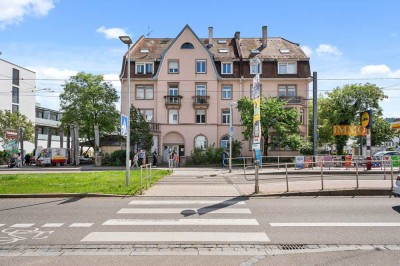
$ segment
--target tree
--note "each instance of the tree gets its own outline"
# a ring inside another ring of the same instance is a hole
[[[390,123],[386,121],[383,117],[373,117],[372,122],[372,132],[371,145],[374,146],[379,146],[383,144],[385,143],[383,142],[390,142],[394,139],[393,138],[397,136],[397,132],[395,130],[391,129]]]
[[[140,112],[140,110],[131,105],[130,114],[130,141],[132,146],[133,144],[136,148],[136,152],[140,148],[150,151],[153,144],[153,136],[150,130],[150,124],[146,121],[144,117]]]
[[[374,84],[366,83],[365,85],[357,84],[345,85],[342,87],[337,87],[331,92],[327,92],[328,98],[319,97],[318,102],[318,120],[322,120],[318,124],[318,132],[332,132],[332,126],[335,125],[353,125],[351,124],[359,125],[360,123],[359,113],[371,109],[374,116],[378,117],[382,116],[382,109],[379,105],[379,102],[388,97],[383,92],[383,90]],[[334,136],[333,141],[337,147],[338,154],[343,154],[343,149],[349,138],[348,136]],[[330,140],[327,133],[326,140]]]
[[[302,138],[298,135],[299,129],[299,119],[298,121],[299,114],[295,108],[284,108],[285,102],[275,98],[271,98],[261,97],[260,107],[261,109],[261,119],[260,117],[262,132],[262,136],[264,139],[264,151],[267,152],[269,146],[278,147],[283,147],[288,146],[294,150],[298,150],[303,142]],[[243,135],[246,140],[250,140],[253,135],[253,117],[254,111],[253,102],[247,96],[238,101],[238,105],[237,107],[240,113],[242,125],[244,128]],[[270,131],[275,131],[272,138],[270,140]]]
[[[63,127],[67,130],[70,124],[78,123],[80,136],[86,139],[94,148],[94,126],[98,124],[100,133],[105,134],[114,132],[119,124],[119,113],[116,108],[115,104],[119,98],[117,92],[109,82],[105,82],[102,75],[94,75],[81,72],[72,77],[62,85],[64,92],[60,96],[60,106],[63,113],[61,121]]]
[[[18,112],[12,112],[8,110],[0,110],[0,138],[3,139],[5,138],[5,130],[10,129],[17,130],[22,127],[24,131],[23,138],[24,141],[33,141],[34,131],[34,126],[33,122],[29,120],[26,116]]]

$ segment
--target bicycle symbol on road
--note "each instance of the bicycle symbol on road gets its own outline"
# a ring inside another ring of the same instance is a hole
[[[31,229],[24,229],[8,228],[1,231],[1,232],[8,235],[9,236],[0,236],[0,244],[8,244],[28,239],[33,239],[37,240],[44,239],[48,238],[50,234],[51,234],[55,231],[40,231],[39,228]]]

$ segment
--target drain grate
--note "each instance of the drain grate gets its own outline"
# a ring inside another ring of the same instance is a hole
[[[306,249],[306,246],[302,244],[286,244],[282,245],[278,245],[279,249],[284,250],[299,250]]]

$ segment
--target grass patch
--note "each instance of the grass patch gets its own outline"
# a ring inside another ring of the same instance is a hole
[[[130,177],[130,185],[126,187],[125,171],[110,171],[88,172],[53,173],[36,173],[0,175],[0,194],[41,194],[64,193],[93,193],[106,194],[133,195],[139,193],[140,189],[140,170],[132,170]],[[168,170],[152,170],[152,182],[153,184],[170,173]],[[143,179],[143,190],[145,187],[146,183]]]

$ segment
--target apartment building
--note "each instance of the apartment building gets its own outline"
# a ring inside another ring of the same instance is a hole
[[[56,147],[54,148],[62,147],[66,147],[66,138],[64,138],[64,134],[60,128],[61,122],[62,112],[42,107],[39,103],[36,103],[35,114],[36,114],[35,121],[35,138],[36,146],[40,146],[44,148],[51,147]]]
[[[35,120],[35,95],[36,73],[28,69],[2,59],[0,59],[0,110],[9,110],[13,112],[19,112],[24,115],[30,120],[34,122]],[[32,151],[34,147],[33,143],[25,142],[24,145],[24,150],[28,152]]]
[[[175,38],[146,38],[142,36],[134,43],[130,50],[131,103],[140,110],[152,126],[155,146],[165,161],[171,150],[179,151],[179,156],[189,156],[194,147],[204,147],[213,143],[218,147],[227,147],[230,133],[229,125],[231,118],[234,129],[234,138],[243,142],[242,155],[251,155],[251,142],[243,140],[241,133],[240,115],[235,107],[230,114],[230,104],[246,96],[250,98],[253,78],[256,70],[250,67],[250,60],[257,57],[262,62],[260,79],[262,95],[269,97],[277,97],[288,100],[288,107],[297,109],[300,115],[300,134],[306,137],[308,125],[308,85],[311,80],[309,59],[297,44],[283,38],[267,37],[267,26],[260,28],[260,36],[255,38],[242,38],[237,31],[232,37],[214,38],[212,26],[208,30],[208,38],[199,38],[187,24]],[[126,114],[128,93],[127,82],[127,55],[125,53],[120,76],[122,85],[121,112]],[[278,151],[269,151],[270,155],[277,154],[281,155],[291,153],[283,148]]]

